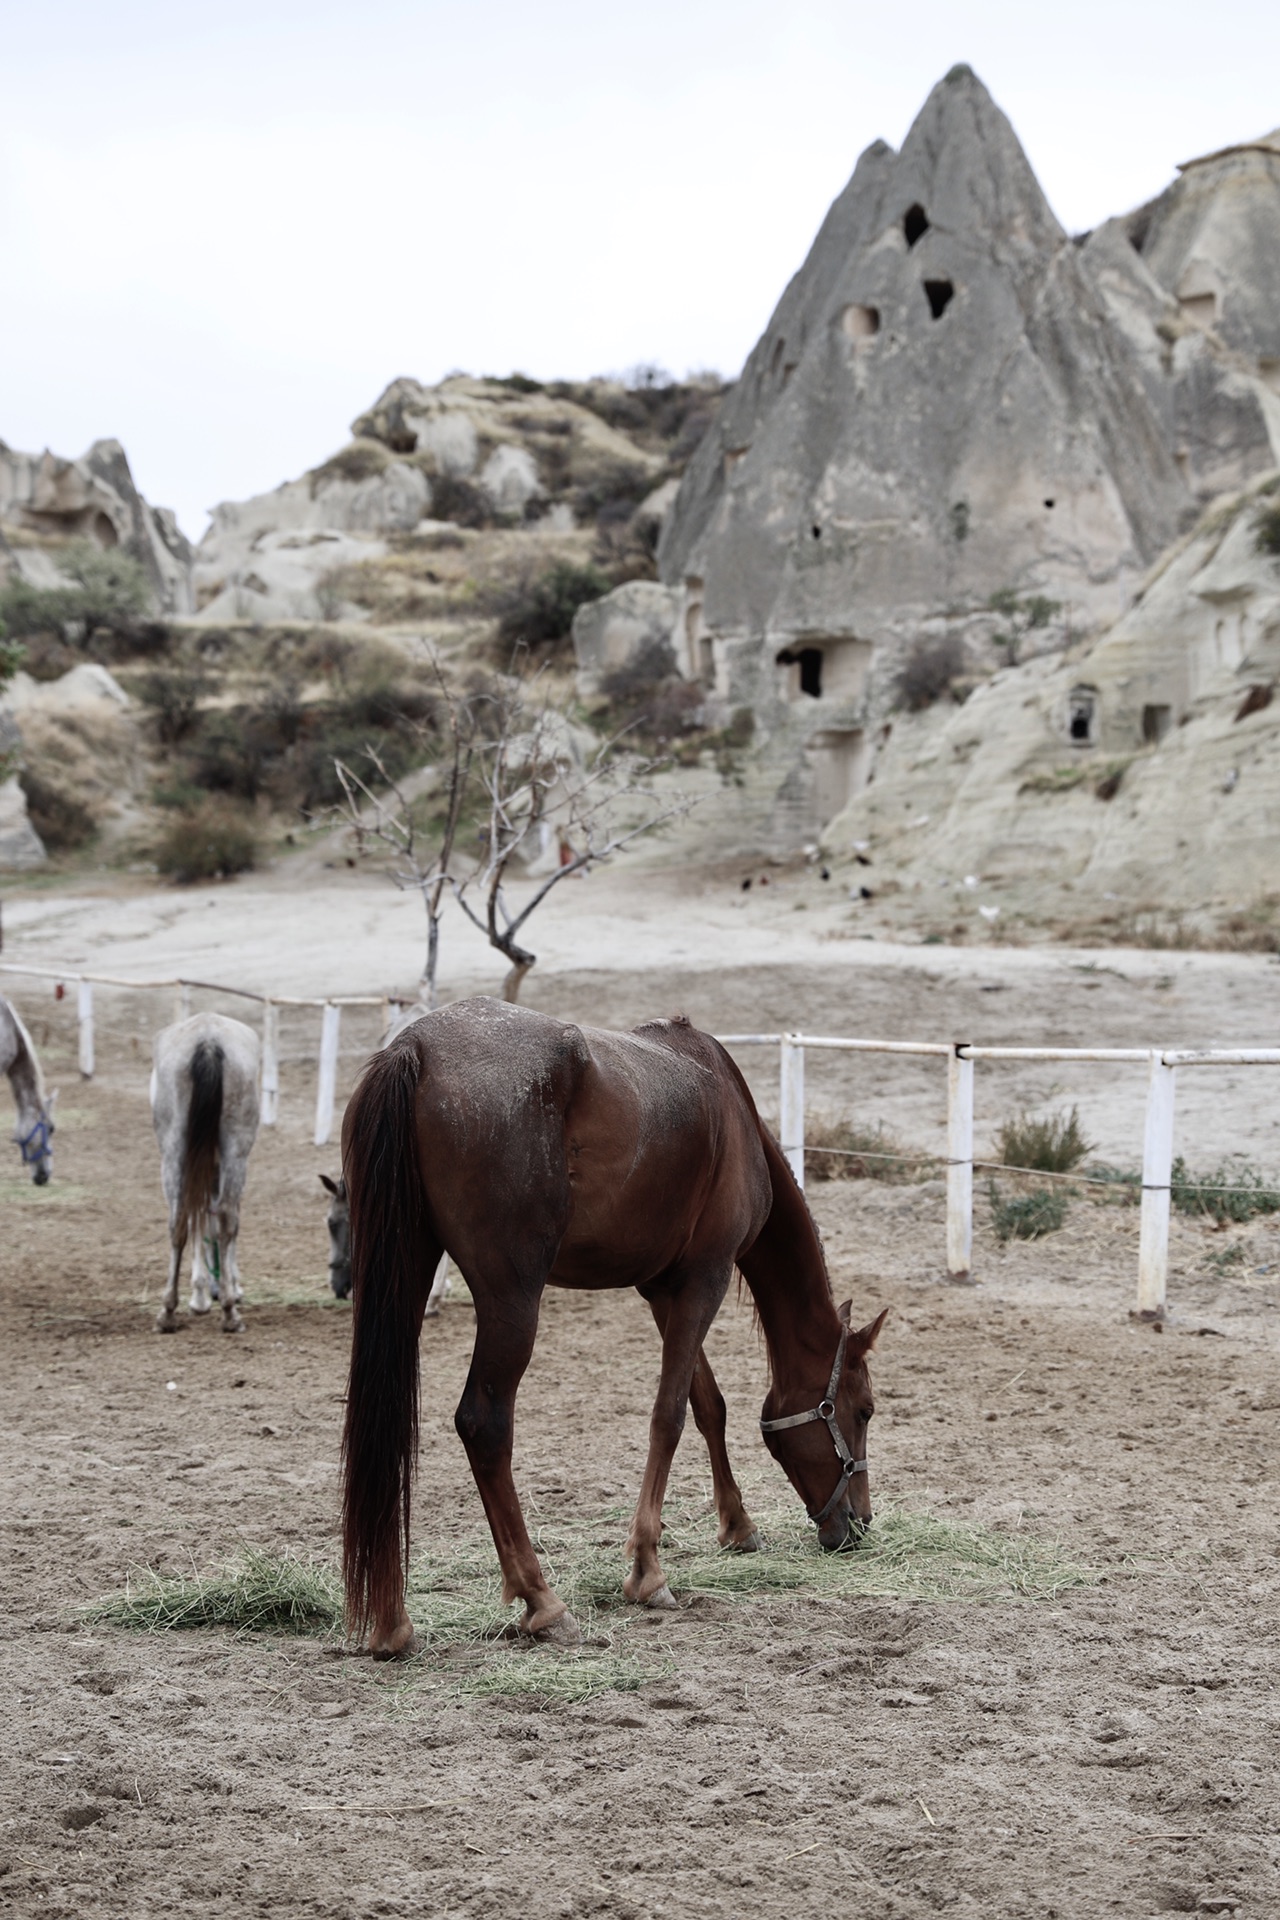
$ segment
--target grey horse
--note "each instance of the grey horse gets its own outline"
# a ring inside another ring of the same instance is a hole
[[[327,1220],[330,1244],[329,1267],[330,1286],[336,1298],[346,1300],[351,1290],[350,1235],[350,1217],[345,1178],[341,1174],[336,1181],[322,1172],[318,1177],[330,1198]],[[449,1258],[446,1253],[441,1259],[434,1277],[424,1313],[425,1318],[437,1316],[440,1310],[440,1301],[452,1291]]]
[[[54,1130],[52,1115],[57,1091],[47,1094],[39,1061],[29,1034],[19,1014],[7,999],[0,997],[0,1071],[7,1072],[17,1111],[17,1121],[14,1138],[21,1151],[24,1166],[31,1168],[34,1184],[47,1184],[52,1172],[51,1140]]]
[[[160,1147],[162,1187],[168,1207],[171,1250],[168,1280],[156,1328],[163,1333],[175,1331],[179,1272],[188,1237],[193,1242],[191,1311],[200,1314],[210,1311],[212,1297],[221,1299],[223,1332],[238,1332],[244,1325],[238,1304],[242,1296],[236,1246],[248,1158],[259,1128],[259,1037],[243,1023],[215,1013],[202,1013],[176,1023],[156,1035],[150,1089],[153,1122]]]

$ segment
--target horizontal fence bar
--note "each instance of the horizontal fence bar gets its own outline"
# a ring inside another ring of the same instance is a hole
[[[1170,1067],[1201,1065],[1280,1065],[1280,1049],[1236,1049],[1232,1050],[1168,1050],[1161,1055],[1163,1064]]]
[[[959,1048],[963,1056],[975,1060],[1149,1063],[1155,1050],[1148,1048],[1074,1048],[965,1045]]]
[[[772,1034],[731,1034],[713,1036],[723,1045],[779,1045],[784,1037],[779,1033]]]
[[[949,1057],[954,1050],[951,1044],[938,1042],[887,1041],[837,1038],[796,1033],[787,1037],[790,1042],[798,1046],[820,1050],[942,1057]]]

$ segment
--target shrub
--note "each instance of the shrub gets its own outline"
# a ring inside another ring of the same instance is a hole
[[[504,593],[499,602],[498,640],[507,649],[522,643],[532,651],[556,648],[568,639],[578,607],[603,596],[609,589],[609,582],[594,565],[580,566],[560,560],[534,578],[525,577]]]
[[[1048,1172],[1063,1173],[1072,1171],[1094,1148],[1085,1137],[1079,1123],[1078,1109],[1074,1105],[1069,1116],[1049,1116],[1034,1118],[1025,1114],[1001,1127],[996,1137],[997,1158],[1006,1166]]]
[[[227,877],[255,868],[258,852],[257,835],[251,818],[223,804],[209,801],[192,813],[175,817],[154,849],[158,870],[180,884]]]
[[[123,633],[132,631],[150,604],[151,594],[145,571],[137,560],[123,548],[102,549],[90,540],[72,541],[58,556],[58,563],[69,584],[52,588],[38,588],[21,578],[11,579],[0,595],[0,619],[14,635],[24,636],[61,631],[73,623],[81,625],[86,639],[97,627]]]
[[[1012,1238],[1034,1239],[1059,1230],[1064,1224],[1067,1211],[1067,1194],[1060,1189],[1039,1191],[1005,1200],[993,1182],[989,1181],[988,1192],[994,1230],[1002,1245]]]
[[[487,495],[471,481],[457,475],[441,474],[431,480],[431,517],[476,530],[492,527],[494,523],[494,511]]]
[[[380,441],[365,439],[352,441],[310,473],[310,487],[313,498],[326,481],[337,479],[357,482],[376,477],[390,465],[391,455]]]
[[[26,798],[28,811],[32,824],[50,853],[73,852],[87,843],[95,833],[95,821],[89,809],[80,799],[49,784],[34,770],[26,767],[19,776],[19,784]]]
[[[1219,1226],[1244,1223],[1256,1216],[1280,1212],[1280,1190],[1266,1180],[1258,1169],[1244,1162],[1225,1162],[1211,1172],[1196,1177],[1189,1172],[1183,1157],[1179,1156],[1173,1163],[1171,1179],[1172,1205],[1182,1213],[1211,1217]]]
[[[1256,550],[1263,554],[1280,557],[1280,499],[1260,508],[1254,520],[1254,540]]]
[[[917,641],[896,674],[893,685],[896,703],[912,712],[924,711],[948,693],[964,665],[964,648],[955,636],[944,636],[937,639]]]
[[[155,712],[157,736],[162,745],[174,745],[189,735],[196,724],[200,701],[208,686],[207,676],[199,669],[174,667],[169,669],[156,669],[140,677],[135,688],[139,699]]]

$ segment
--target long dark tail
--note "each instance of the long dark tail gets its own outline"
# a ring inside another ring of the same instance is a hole
[[[343,1533],[345,1590],[349,1632],[361,1636],[373,1622],[395,1620],[402,1600],[408,1548],[412,1480],[417,1457],[419,1422],[419,1335],[426,1296],[439,1251],[432,1236],[419,1167],[415,1101],[423,1064],[413,1039],[373,1056],[347,1108],[343,1131],[345,1175],[349,1199],[353,1317],[352,1346],[343,1447]]]
[[[223,1107],[224,1052],[220,1044],[204,1039],[197,1044],[190,1062],[191,1096],[187,1117],[182,1177],[179,1199],[179,1230],[184,1239],[200,1232],[218,1190],[220,1178],[219,1142]]]

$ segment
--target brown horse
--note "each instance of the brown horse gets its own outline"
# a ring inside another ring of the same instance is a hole
[[[524,1600],[523,1632],[567,1645],[580,1638],[576,1622],[548,1583],[527,1532],[510,1470],[515,1396],[533,1349],[544,1287],[637,1288],[662,1333],[662,1365],[643,1483],[628,1543],[627,1598],[651,1606],[675,1606],[658,1555],[666,1481],[690,1403],[710,1453],[721,1546],[751,1552],[759,1543],[725,1452],[725,1405],[701,1348],[737,1265],[751,1291],[768,1348],[771,1378],[761,1429],[830,1550],[858,1537],[872,1518],[864,1452],[872,1401],[866,1362],[885,1314],[857,1332],[833,1301],[818,1233],[779,1147],[762,1124],[741,1074],[719,1043],[682,1020],[654,1022],[627,1034],[580,1028],[506,1003],[474,998],[426,1015],[373,1057],[345,1113],[342,1155],[350,1205],[353,1336],[344,1442],[344,1564],[349,1623],[383,1657],[413,1650],[404,1598],[412,1479],[418,1443],[419,1334],[432,1276],[447,1249],[475,1298],[477,1340],[456,1418],[502,1564],[504,1600]]]

